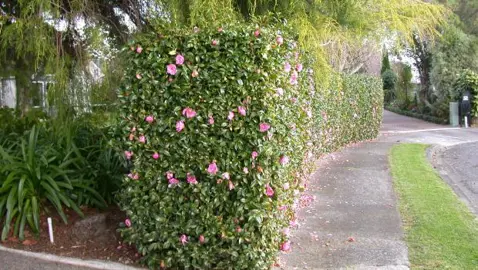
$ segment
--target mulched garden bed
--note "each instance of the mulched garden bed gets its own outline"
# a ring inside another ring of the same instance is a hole
[[[64,224],[59,215],[51,215],[53,220],[54,244],[50,243],[48,231],[47,215],[41,215],[41,231],[39,237],[37,238],[25,228],[25,240],[21,241],[14,237],[10,237],[0,244],[6,247],[28,251],[39,252],[84,259],[104,260],[126,264],[132,266],[139,266],[139,262],[140,257],[135,248],[121,242],[121,237],[117,230],[120,222],[124,221],[125,215],[116,207],[111,207],[104,210],[99,210],[88,208],[82,208],[85,218],[83,219],[72,210],[65,209],[65,213],[68,218],[68,224]]]

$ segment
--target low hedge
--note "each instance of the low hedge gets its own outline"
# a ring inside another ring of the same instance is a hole
[[[121,232],[126,241],[135,245],[150,268],[197,269],[268,269],[273,262],[278,250],[289,251],[288,226],[296,224],[294,210],[297,206],[303,177],[312,167],[315,157],[351,142],[376,137],[379,129],[383,96],[379,79],[360,76],[339,77],[327,89],[313,86],[311,72],[307,67],[307,56],[287,34],[267,27],[258,28],[251,25],[229,25],[218,29],[196,29],[192,31],[173,31],[140,37],[128,49],[129,66],[120,93],[120,111],[118,145],[131,163],[131,172],[124,178],[122,190],[118,197],[120,205],[128,217]]]
[[[449,124],[449,120],[428,115],[413,112],[405,110],[402,110],[398,108],[389,106],[385,106],[385,109],[392,112],[403,115],[423,120],[425,121],[443,125],[445,125]]]

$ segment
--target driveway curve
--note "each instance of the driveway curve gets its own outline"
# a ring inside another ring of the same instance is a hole
[[[470,210],[476,215],[478,215],[478,141],[476,142],[468,143],[451,146],[432,149],[431,161],[442,177],[454,190],[461,199],[468,205]]]

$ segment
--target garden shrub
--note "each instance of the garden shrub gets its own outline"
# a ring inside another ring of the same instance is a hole
[[[465,91],[470,91],[472,95],[472,116],[478,117],[478,74],[470,70],[463,70],[459,76],[454,82],[453,84],[456,94],[451,98],[454,100],[460,100]]]
[[[118,200],[128,217],[121,232],[126,242],[135,244],[149,267],[212,269],[269,269],[279,249],[287,250],[291,247],[287,239],[289,225],[295,225],[294,210],[298,203],[297,195],[302,186],[301,176],[317,155],[346,143],[376,137],[381,117],[383,97],[380,79],[363,77],[344,77],[325,89],[313,85],[311,71],[306,66],[307,59],[294,40],[272,28],[247,25],[231,25],[216,29],[203,29],[192,31],[172,31],[140,37],[128,49],[129,66],[119,94],[120,118],[118,122],[118,144],[131,164],[131,171],[124,179]]]
[[[385,93],[384,98],[385,103],[389,103],[395,99],[396,95],[395,91],[398,78],[394,71],[390,69],[388,69],[383,72],[381,76],[382,76],[383,88]]]

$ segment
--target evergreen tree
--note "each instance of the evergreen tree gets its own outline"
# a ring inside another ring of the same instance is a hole
[[[389,52],[384,52],[382,60],[382,64],[381,73],[382,74],[386,71],[391,69],[388,53]]]

